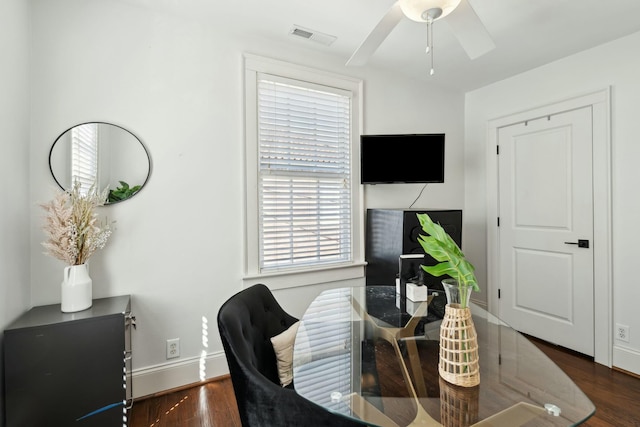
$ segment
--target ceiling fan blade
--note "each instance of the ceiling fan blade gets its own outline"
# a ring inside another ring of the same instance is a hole
[[[404,16],[398,0],[387,12],[366,38],[356,50],[346,64],[348,66],[360,66],[364,65],[390,33],[397,25]]]
[[[442,21],[447,22],[450,27],[469,57],[475,59],[493,50],[496,46],[491,36],[480,19],[467,0],[462,0],[456,9]]]

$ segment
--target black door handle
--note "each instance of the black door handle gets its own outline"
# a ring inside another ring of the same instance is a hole
[[[581,248],[589,248],[589,240],[583,239],[579,239],[578,242],[564,242],[565,244],[576,245]]]

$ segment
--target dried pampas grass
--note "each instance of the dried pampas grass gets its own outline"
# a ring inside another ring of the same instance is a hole
[[[58,192],[52,201],[40,205],[46,212],[44,230],[48,237],[42,244],[46,250],[46,254],[63,261],[69,265],[80,265],[86,263],[95,251],[104,247],[111,233],[110,223],[99,224],[96,207],[103,206],[107,198],[108,190],[98,193],[92,186],[86,194],[81,193],[79,184],[75,183],[71,190]]]

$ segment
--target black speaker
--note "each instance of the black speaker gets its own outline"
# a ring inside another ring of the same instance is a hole
[[[367,262],[366,275],[366,285],[395,285],[395,279],[399,273],[399,258],[401,254],[419,254],[424,252],[418,240],[418,236],[425,233],[421,229],[416,213],[427,213],[435,223],[439,223],[461,248],[462,234],[462,210],[402,210],[380,209],[368,209],[366,223],[365,258]],[[441,281],[444,277],[437,278],[425,273],[423,282],[431,289],[442,289]],[[437,262],[426,254],[423,265],[433,265]]]

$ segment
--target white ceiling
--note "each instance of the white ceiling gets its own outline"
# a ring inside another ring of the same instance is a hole
[[[495,41],[496,49],[477,59],[470,60],[447,25],[446,17],[434,23],[435,76],[428,76],[428,59],[425,52],[426,26],[404,18],[369,60],[368,65],[387,69],[442,86],[468,91],[635,32],[640,31],[640,0],[468,0]],[[125,0],[151,7],[166,7],[177,13],[197,14],[200,20],[211,18],[211,23],[232,22],[236,30],[254,34],[260,37],[284,43],[291,43],[338,57],[345,62],[396,0]],[[311,41],[290,36],[289,32],[294,24],[337,37],[336,41],[329,47]]]

